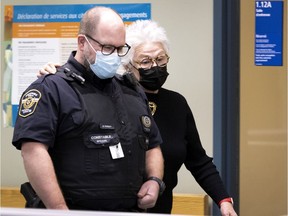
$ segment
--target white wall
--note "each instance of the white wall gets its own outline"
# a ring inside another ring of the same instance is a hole
[[[183,94],[186,98],[191,108],[195,118],[203,145],[209,155],[212,156],[213,148],[212,142],[213,136],[212,124],[213,106],[212,94],[213,88],[213,67],[213,0],[207,0],[203,1],[195,0],[169,0],[161,1],[157,0],[145,1],[134,0],[134,1],[111,0],[93,1],[88,0],[84,3],[145,3],[151,3],[152,19],[158,21],[166,30],[171,43],[170,62],[168,67],[169,77],[164,87],[175,90]],[[14,148],[11,143],[13,129],[2,128],[2,109],[1,111],[1,181],[1,186],[19,186],[22,182],[26,181],[26,177],[22,163],[22,159],[19,151]],[[182,167],[179,176],[179,183],[174,192],[185,193],[204,193],[187,170]],[[33,0],[1,0],[1,40],[3,40],[3,23],[4,5],[13,5],[48,4],[41,1]],[[67,4],[67,0],[50,0],[49,4]],[[68,4],[82,4],[81,0],[70,0]],[[3,67],[1,63],[1,73],[0,80],[2,84]],[[4,47],[1,47],[1,61],[3,58],[3,53]]]

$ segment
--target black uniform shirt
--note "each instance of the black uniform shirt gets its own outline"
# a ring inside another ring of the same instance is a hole
[[[69,68],[71,72],[75,72],[86,80],[84,84],[80,84],[70,76],[69,81],[62,71],[55,75],[49,75],[40,78],[30,85],[22,96],[19,107],[19,114],[16,121],[12,143],[17,149],[21,149],[21,144],[26,141],[34,141],[42,143],[48,146],[58,180],[66,201],[73,200],[73,208],[93,209],[100,210],[130,209],[137,204],[137,193],[145,178],[145,151],[160,145],[162,141],[159,131],[151,115],[145,94],[128,87],[120,80],[116,78],[103,80],[99,79],[92,71],[88,71],[75,60],[72,53],[68,61],[64,66]],[[121,144],[124,154],[123,158],[112,160],[110,146],[115,147],[117,143]]]

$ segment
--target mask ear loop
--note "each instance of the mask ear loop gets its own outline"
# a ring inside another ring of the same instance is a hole
[[[92,49],[95,53],[96,55],[96,51],[91,44],[87,38],[85,34],[80,34],[77,36],[83,36],[88,44],[89,44],[90,48],[92,48]],[[85,58],[89,65],[91,65],[91,64],[87,57],[84,55]],[[96,56],[95,58],[95,62],[93,63],[96,63]]]
[[[85,39],[89,45],[95,53],[97,52],[91,44],[87,38],[86,35],[82,34],[79,36],[84,36],[85,38]]]
[[[139,69],[134,66],[130,60],[129,65],[130,65],[138,71]],[[130,72],[131,69],[132,68],[127,65],[127,67],[129,70]]]
[[[130,61],[128,65],[124,66],[127,68],[127,72],[129,72],[133,73],[137,81],[139,82],[140,79],[141,81],[141,76],[138,68],[135,68],[137,67],[133,65],[131,61]],[[134,68],[138,73],[139,74],[135,75],[135,72],[132,70]]]

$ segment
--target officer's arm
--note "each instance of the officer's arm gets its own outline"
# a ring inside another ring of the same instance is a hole
[[[164,161],[160,147],[158,146],[147,151],[146,154],[146,169],[147,177],[149,177],[153,176],[158,178],[161,179],[163,178],[164,168]]]
[[[29,180],[34,189],[47,208],[52,209],[68,209],[66,205],[65,201],[59,186],[57,180],[52,161],[48,152],[48,147],[42,143],[36,142],[26,142],[22,144],[21,153],[23,158],[24,164],[25,169]]]
[[[155,206],[159,193],[160,187],[158,183],[153,180],[149,180],[145,182],[144,183],[138,193],[138,207],[144,209],[151,208]],[[162,153],[160,147],[156,147],[151,149],[146,152],[146,167],[147,177],[156,177],[160,179],[162,179],[163,175],[164,163]]]

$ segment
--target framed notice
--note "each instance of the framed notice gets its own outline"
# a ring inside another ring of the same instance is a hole
[[[282,66],[283,62],[283,1],[255,1],[255,58],[254,58],[256,66]]]

